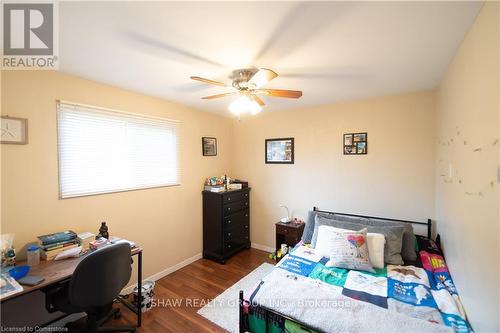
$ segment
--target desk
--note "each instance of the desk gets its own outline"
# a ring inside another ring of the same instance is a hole
[[[3,298],[1,299],[1,303],[44,288],[59,282],[69,279],[72,275],[78,264],[86,255],[76,258],[66,259],[58,261],[41,261],[39,265],[31,267],[29,274],[39,276],[45,278],[43,282],[35,286],[27,286],[23,285],[23,291]],[[131,250],[131,255],[133,256],[137,255],[137,268],[138,289],[141,290],[142,286],[142,248],[136,247]],[[140,305],[140,301],[137,307],[124,299],[120,298],[121,302],[137,315],[137,327],[141,327],[142,317],[142,313]],[[17,265],[27,264],[25,262],[18,262]]]

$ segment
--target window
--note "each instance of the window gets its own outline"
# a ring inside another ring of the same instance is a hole
[[[178,147],[178,122],[170,120],[130,114],[88,106],[81,105],[58,101],[58,140],[60,197],[64,198],[180,184]]]

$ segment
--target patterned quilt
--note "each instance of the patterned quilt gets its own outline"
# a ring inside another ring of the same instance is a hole
[[[419,256],[422,267],[412,266],[387,265],[384,269],[376,269],[376,273],[371,273],[325,266],[329,259],[314,254],[314,249],[299,244],[283,259],[279,262],[275,269],[284,270],[300,278],[305,277],[309,279],[318,280],[332,288],[341,288],[342,295],[361,302],[367,302],[382,308],[439,325],[444,325],[452,328],[457,332],[472,332],[471,328],[468,323],[458,295],[445,262],[443,256],[432,250],[419,252]],[[258,295],[258,288],[253,294],[251,300]]]

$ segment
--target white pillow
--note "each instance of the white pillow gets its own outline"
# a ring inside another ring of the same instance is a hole
[[[384,253],[385,237],[383,234],[375,233],[367,233],[367,241],[370,261],[373,267],[378,268],[384,268]]]
[[[367,233],[367,242],[370,262],[373,267],[378,268],[384,268],[384,255],[385,237],[383,234],[375,233]],[[331,228],[330,232],[335,232],[339,233],[352,232],[352,230],[338,228],[330,226],[322,225],[318,228],[318,236],[315,251],[316,249],[316,253],[329,258],[332,251],[331,237],[328,230],[323,228]],[[323,230],[322,240],[318,247],[318,241],[320,237],[320,228]]]
[[[364,271],[375,272],[370,262],[369,253],[367,242],[367,228],[357,231],[340,229],[324,225],[320,225],[317,230],[316,253],[330,258],[326,266],[330,266],[348,269],[362,270]]]

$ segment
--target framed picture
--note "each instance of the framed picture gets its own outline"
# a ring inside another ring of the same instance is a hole
[[[294,164],[294,138],[279,138],[275,139],[265,139],[265,164]]]
[[[0,120],[1,124],[1,144],[19,144],[23,145],[28,143],[27,119],[23,118],[19,118],[4,116],[2,116]]]
[[[202,137],[202,150],[203,156],[217,156],[217,139],[212,137]]]
[[[343,151],[344,155],[360,155],[367,154],[367,132],[361,133],[348,133],[343,135]]]

